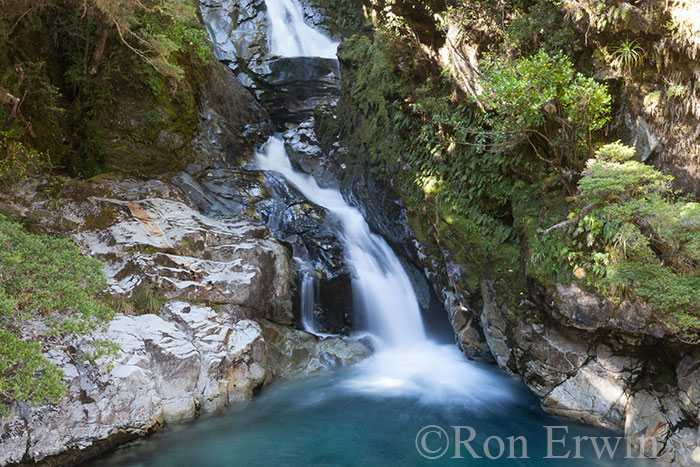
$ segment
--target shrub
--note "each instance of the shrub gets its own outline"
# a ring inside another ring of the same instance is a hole
[[[550,55],[542,50],[531,57],[517,60],[509,63],[497,58],[491,58],[485,61],[482,83],[484,90],[482,101],[491,115],[490,122],[496,142],[505,152],[525,142],[539,159],[547,163],[561,175],[568,169],[581,170],[584,162],[591,155],[593,148],[593,132],[600,129],[609,121],[611,99],[605,86],[575,71],[570,59],[561,53]],[[565,181],[569,191],[573,192],[572,187]]]
[[[697,335],[700,330],[700,204],[680,197],[670,189],[671,177],[663,174],[652,167],[629,159],[635,150],[617,142],[603,147],[589,163],[578,185],[580,191],[575,200],[575,208],[570,214],[569,220],[558,225],[568,233],[567,248],[562,251],[562,259],[569,263],[571,270],[585,271],[580,277],[585,284],[613,300],[633,299],[637,297],[653,306],[663,321],[671,327],[685,334]]]
[[[111,319],[112,310],[96,297],[106,286],[102,263],[81,255],[78,247],[66,238],[27,234],[20,225],[0,215],[0,324],[0,414],[7,414],[7,407],[14,400],[38,405],[59,400],[67,389],[62,381],[63,373],[42,354],[42,345],[34,339],[59,338],[71,335],[86,335]],[[30,319],[40,319],[48,325],[47,336],[28,337],[20,333],[20,323]],[[99,340],[92,340],[92,350],[82,357],[92,359],[115,352],[114,344]]]

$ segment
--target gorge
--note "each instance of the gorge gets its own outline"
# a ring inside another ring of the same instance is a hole
[[[66,391],[62,397],[22,401],[2,396],[9,414],[0,421],[0,465],[446,465],[460,463],[507,465],[698,465],[699,368],[690,301],[667,317],[658,309],[676,305],[650,299],[643,284],[614,298],[618,286],[595,282],[595,271],[618,260],[611,247],[588,253],[608,231],[593,214],[641,192],[657,203],[671,182],[642,162],[680,170],[669,154],[681,143],[660,136],[660,111],[640,110],[636,87],[601,71],[588,81],[565,58],[540,52],[517,62],[517,81],[527,82],[540,59],[572,89],[613,89],[619,93],[599,110],[617,115],[605,128],[636,148],[600,144],[586,164],[576,165],[584,136],[573,145],[572,156],[556,148],[543,152],[554,134],[563,141],[575,122],[563,109],[571,96],[552,96],[534,109],[538,138],[524,140],[518,162],[506,161],[479,138],[494,138],[494,147],[511,145],[476,125],[510,134],[508,124],[475,116],[480,109],[495,113],[518,101],[518,83],[508,82],[508,66],[477,64],[477,43],[495,40],[477,27],[459,27],[476,13],[438,2],[300,2],[296,0],[201,0],[194,17],[203,23],[217,60],[185,65],[182,80],[152,78],[146,92],[123,77],[115,81],[125,92],[114,113],[99,118],[109,170],[93,177],[63,177],[59,183],[41,174],[17,179],[0,190],[0,232],[11,246],[57,233],[72,239],[84,254],[104,263],[106,294],[98,294],[114,315],[85,332],[55,332],[46,310],[3,324],[10,330],[40,343],[49,361],[61,369]],[[652,236],[651,248],[668,268],[670,254],[648,208],[640,208],[648,218],[628,222]],[[664,209],[681,217],[679,230],[695,231],[693,199],[679,195]],[[641,34],[658,35],[636,4],[620,7],[629,17],[613,39],[627,26]],[[610,195],[604,182],[617,170],[639,177]],[[666,60],[677,81],[691,75],[676,55]],[[0,285],[13,294],[12,271],[19,267],[10,262],[0,274]],[[672,274],[694,274],[694,262],[677,261]],[[507,104],[494,99],[487,86],[507,90]],[[564,1],[567,16],[590,6]],[[686,132],[688,117],[663,123]],[[689,234],[674,251],[692,250],[694,239]],[[662,295],[686,291],[667,281]],[[623,204],[611,226],[632,209]],[[571,275],[556,269],[571,258]],[[585,234],[589,243],[562,244]],[[539,152],[570,166],[556,167]]]

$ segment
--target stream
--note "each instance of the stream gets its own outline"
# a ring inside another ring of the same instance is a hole
[[[394,251],[379,235],[373,234],[358,209],[348,204],[337,189],[321,188],[311,176],[294,170],[280,137],[274,136],[261,148],[255,159],[256,169],[280,173],[310,201],[327,209],[338,222],[337,233],[345,248],[345,262],[353,272],[353,308],[359,333],[370,338],[376,351],[369,359],[351,367],[333,368],[315,374],[276,381],[252,401],[234,404],[220,414],[204,416],[194,422],[170,425],[150,437],[133,442],[90,462],[92,466],[235,466],[474,465],[648,465],[615,434],[547,416],[540,408],[538,401],[517,378],[504,375],[495,367],[467,361],[453,342],[442,342],[425,331],[418,302],[410,281]],[[281,56],[305,56],[334,57],[337,44],[304,23],[303,14],[296,0],[266,0],[271,27],[270,40],[272,53]],[[307,282],[302,288],[302,308],[313,309],[313,284]],[[307,310],[302,319],[307,332],[315,332],[314,317]]]

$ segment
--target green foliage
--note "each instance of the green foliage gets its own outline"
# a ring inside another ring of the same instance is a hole
[[[621,23],[627,23],[629,20],[629,7],[626,5],[618,6],[617,4],[613,4],[613,0],[601,0],[595,4],[595,7],[591,19],[591,23],[598,31],[604,31],[609,28],[612,29]]]
[[[4,185],[8,186],[18,181],[21,181],[46,172],[49,167],[49,162],[46,155],[34,149],[29,149],[20,141],[12,136],[12,132],[4,132],[0,131],[0,186]]]
[[[670,98],[681,98],[685,96],[687,92],[687,87],[683,85],[672,85],[667,88],[666,93]]]
[[[523,11],[513,15],[514,19],[510,22],[504,31],[502,53],[508,56],[526,56],[536,51],[540,48],[550,54],[555,54],[561,50],[570,56],[580,52],[582,48],[581,36],[564,17],[564,10],[560,2],[551,0],[537,0],[528,5],[524,1]]]
[[[698,203],[677,197],[670,187],[672,177],[664,175],[652,167],[629,159],[634,151],[618,143],[602,147],[589,163],[579,184],[580,192],[575,200],[576,209],[570,214],[570,223],[566,231],[566,247],[561,250],[561,258],[574,271],[582,271],[577,276],[588,286],[616,301],[638,297],[652,306],[667,325],[685,334],[697,334],[700,330],[700,208]]]
[[[596,151],[595,155],[597,159],[603,161],[624,162],[633,158],[635,154],[635,149],[623,144],[619,141],[610,143],[603,146]]]
[[[44,171],[58,170],[73,176],[91,177],[110,168],[162,171],[187,156],[190,146],[183,147],[181,159],[168,154],[154,144],[155,136],[150,134],[133,144],[121,144],[120,137],[131,131],[125,119],[116,120],[115,103],[120,102],[122,114],[133,110],[133,114],[156,107],[170,116],[155,133],[167,128],[187,136],[193,132],[197,116],[194,104],[204,69],[212,58],[208,35],[199,22],[196,3],[173,0],[68,0],[57,2],[42,0],[0,0],[0,131],[11,133],[6,142],[21,144],[28,154],[40,153],[50,160]],[[21,153],[19,146],[12,146],[15,153]]]
[[[637,67],[642,63],[644,55],[644,51],[640,44],[635,40],[625,39],[612,49],[613,64],[621,70],[631,73],[633,69]]]
[[[23,340],[9,331],[0,328],[0,417],[5,417],[9,415],[7,404],[13,400],[24,401],[36,406],[43,403],[56,402],[62,398],[66,390],[62,380],[64,373],[42,355],[41,344],[37,342],[30,342]],[[10,307],[0,295],[0,307]]]
[[[63,336],[88,334],[111,319],[113,312],[109,307],[95,297],[107,287],[101,263],[81,255],[78,247],[67,239],[26,233],[20,225],[0,215],[0,404],[5,412],[9,403],[16,400],[37,404],[57,401],[67,390],[62,382],[62,372],[42,355],[40,342],[33,340],[40,336],[28,337],[19,334],[21,322],[31,319],[40,319],[48,325],[48,338],[59,338]],[[88,359],[113,354],[116,350],[114,344],[104,341],[92,341],[92,351],[82,357]]]
[[[661,91],[657,90],[649,93],[645,96],[643,101],[644,107],[648,109],[652,109],[656,107],[660,103],[661,97]]]
[[[541,50],[532,57],[506,62],[497,57],[489,57],[485,60],[482,84],[484,88],[482,102],[490,112],[489,122],[497,143],[503,151],[512,150],[526,141],[539,158],[558,170],[569,168],[580,169],[592,152],[593,142],[592,133],[600,129],[609,121],[611,99],[605,86],[575,71],[570,59],[560,53],[553,55]]]
[[[346,37],[350,37],[354,34],[362,31],[368,24],[368,20],[365,16],[364,9],[366,3],[362,0],[311,0],[310,2],[318,12],[326,12],[323,16],[325,28],[334,36],[339,35]]]

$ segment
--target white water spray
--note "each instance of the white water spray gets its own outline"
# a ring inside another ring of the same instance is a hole
[[[297,0],[265,0],[271,27],[270,36],[270,53],[284,57],[299,57],[303,56],[310,57],[335,58],[338,44],[320,32],[314,29],[305,23],[302,9]]]

